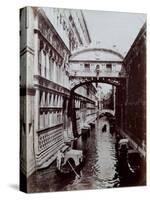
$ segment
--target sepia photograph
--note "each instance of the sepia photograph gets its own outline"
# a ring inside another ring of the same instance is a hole
[[[146,186],[146,69],[146,25],[147,15],[144,13],[136,13],[71,9],[43,7],[25,7],[20,9],[20,109],[20,190],[27,193],[84,190],[140,186]]]

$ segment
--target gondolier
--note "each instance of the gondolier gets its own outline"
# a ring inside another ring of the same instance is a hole
[[[60,174],[65,175],[73,173],[79,178],[81,176],[76,172],[81,169],[83,162],[83,151],[81,150],[69,149],[69,150],[64,153],[66,154],[64,154],[60,151],[58,151],[57,156],[57,172]]]

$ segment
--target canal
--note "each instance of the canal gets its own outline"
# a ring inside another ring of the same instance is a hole
[[[56,163],[54,163],[49,167],[45,169],[36,172],[29,178],[28,187],[29,192],[41,192],[58,191],[81,190],[92,189],[109,188],[135,185],[139,185],[138,180],[135,180],[124,168],[122,174],[119,167],[119,163],[117,157],[115,132],[112,136],[109,129],[109,123],[106,117],[102,117],[96,121],[95,128],[91,129],[89,136],[85,138],[80,137],[78,140],[73,143],[73,149],[82,149],[84,153],[85,158],[85,162],[83,167],[80,173],[80,179],[74,174],[67,176],[61,176],[56,173]],[[105,132],[101,131],[105,123],[107,127]]]

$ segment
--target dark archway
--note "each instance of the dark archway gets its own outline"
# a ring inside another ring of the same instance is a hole
[[[125,83],[125,79],[118,79],[118,82],[109,81],[111,80],[111,77],[108,81],[108,79],[99,78],[99,79],[90,80],[86,80],[82,82],[81,82],[73,87],[70,92],[70,96],[68,106],[68,117],[70,117],[72,122],[72,128],[73,134],[75,138],[79,136],[77,129],[76,115],[75,104],[75,90],[79,87],[85,85],[87,85],[91,83],[104,83],[112,85],[118,87],[122,87]]]
[[[82,82],[81,82],[73,87],[70,92],[70,93],[75,91],[78,87],[85,85],[87,85],[91,83],[104,83],[116,86],[120,86],[122,81],[121,80],[121,79],[118,79],[116,82],[116,78],[113,83],[113,79],[111,78],[97,78],[99,79],[96,78],[92,80],[86,80]],[[119,84],[117,81],[119,80]]]

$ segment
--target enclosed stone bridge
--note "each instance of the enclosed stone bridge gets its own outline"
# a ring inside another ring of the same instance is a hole
[[[70,105],[69,105],[71,112],[72,124],[74,136],[78,136],[77,130],[76,119],[75,102],[74,97],[75,99],[75,90],[79,87],[85,85],[96,83],[96,87],[99,83],[106,83],[111,85],[115,87],[114,88],[113,92],[116,92],[115,88],[118,87],[122,87],[120,88],[125,89],[126,81],[126,73],[125,68],[123,64],[123,56],[119,53],[114,50],[110,49],[100,48],[94,48],[88,47],[90,48],[85,48],[77,52],[75,52],[70,56],[69,63],[69,76],[71,84],[70,85]],[[108,113],[114,116],[115,114],[115,104],[113,110],[100,110],[101,114],[104,113]],[[114,105],[115,103],[115,99],[114,100]],[[114,97],[115,98],[115,94]]]
[[[69,60],[70,70],[69,74],[70,74],[71,87],[73,88],[74,86],[86,81],[92,81],[97,82],[95,81],[101,82],[105,82],[109,84],[114,84],[119,85],[121,80],[125,78],[126,77],[126,73],[125,68],[123,64],[123,56],[119,53],[115,51],[110,49],[98,48],[87,48],[74,53],[70,58]]]

